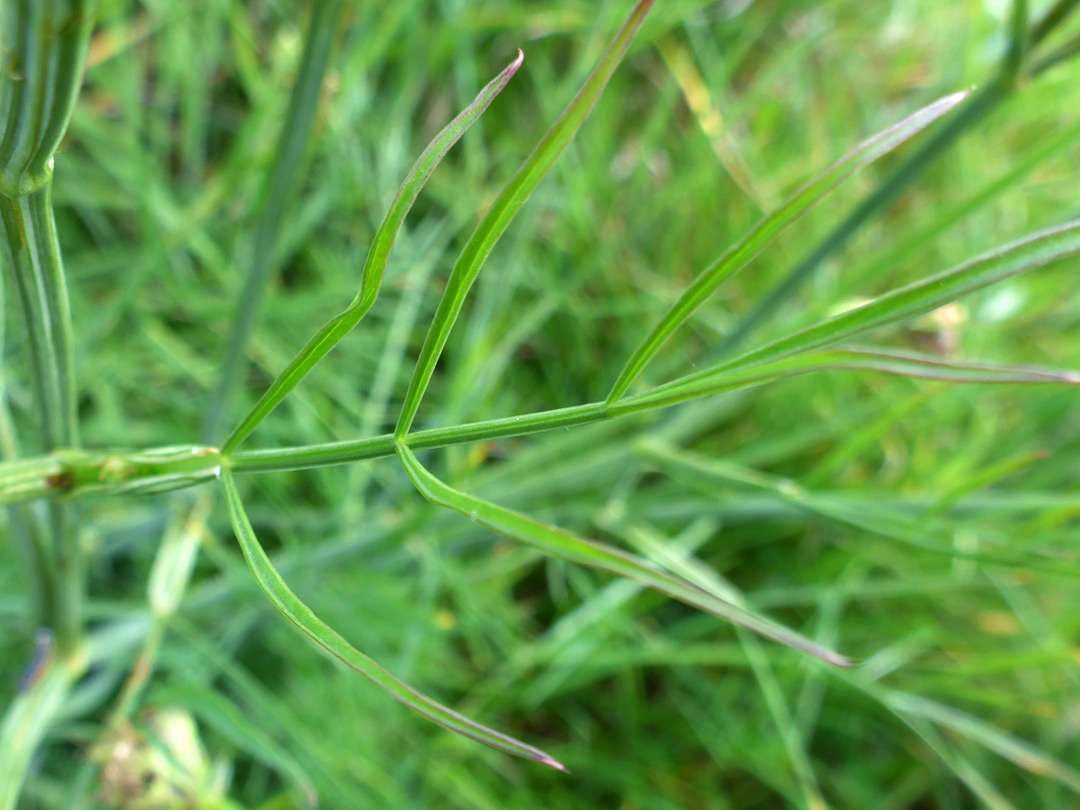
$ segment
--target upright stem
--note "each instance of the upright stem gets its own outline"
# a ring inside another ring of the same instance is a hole
[[[14,275],[26,324],[36,395],[39,404],[43,442],[46,450],[76,447],[78,442],[74,392],[73,339],[69,305],[51,200],[51,181],[41,188],[27,195],[14,198],[0,195],[0,210],[4,239],[0,250],[4,263]]]
[[[14,198],[0,194],[0,220],[4,235],[0,242],[0,256],[14,277],[25,323],[35,396],[41,422],[42,447],[47,451],[78,447],[71,316],[51,200],[51,181],[34,191]],[[49,522],[52,538],[50,576],[45,577],[48,590],[42,601],[46,612],[44,619],[54,629],[60,649],[67,651],[77,644],[81,628],[81,606],[84,587],[84,567],[71,504],[49,502]]]
[[[54,154],[66,130],[83,76],[93,18],[94,0],[5,0],[0,38],[4,68],[0,75],[0,260],[14,278],[25,325],[36,409],[41,421],[41,445],[44,452],[78,447],[71,316],[51,201]],[[44,621],[53,629],[59,650],[65,654],[77,647],[81,629],[81,604],[85,583],[72,505],[52,502],[49,508],[50,542],[38,544],[28,559],[35,568],[31,579],[45,584],[47,592],[40,597]]]

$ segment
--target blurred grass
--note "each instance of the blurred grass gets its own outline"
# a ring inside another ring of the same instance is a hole
[[[753,652],[734,631],[628,584],[540,557],[423,503],[392,461],[242,479],[252,524],[296,592],[345,636],[400,676],[483,721],[553,751],[574,773],[551,774],[431,728],[306,646],[269,608],[240,564],[221,507],[212,512],[191,591],[168,630],[144,704],[196,708],[207,749],[234,762],[231,797],[245,808],[302,803],[295,773],[304,773],[327,807],[773,808],[814,806],[896,808],[1071,807],[1078,798],[1036,758],[1011,762],[914,700],[935,700],[1018,737],[1066,766],[1080,763],[1080,615],[1076,586],[1080,406],[1070,388],[956,386],[832,371],[646,416],[525,439],[456,447],[424,461],[455,486],[616,544],[650,541],[693,551],[755,606],[867,663],[847,677],[768,644]],[[425,427],[602,400],[624,358],[691,279],[768,208],[862,138],[942,95],[988,79],[1004,50],[1007,3],[668,0],[659,4],[590,120],[500,244],[479,279],[417,419]],[[57,163],[55,203],[72,296],[82,439],[90,447],[174,444],[198,437],[216,379],[301,46],[306,7],[296,2],[102,3],[86,86]],[[522,46],[524,69],[433,177],[400,236],[381,295],[367,319],[253,435],[251,446],[290,446],[390,431],[446,275],[477,217],[579,85],[628,3],[412,1],[348,6],[280,240],[228,422],[239,418],[313,331],[353,297],[369,240],[419,148]],[[1080,66],[1067,63],[1023,87],[859,235],[749,340],[753,346],[807,324],[858,298],[877,294],[1076,215],[1077,142]],[[972,295],[940,317],[890,329],[880,340],[899,347],[943,345],[968,358],[1080,368],[1074,260]],[[859,175],[708,301],[644,375],[658,383],[703,361],[755,302],[900,159],[890,156]],[[142,622],[146,575],[176,498],[88,502],[82,515],[94,562],[90,617]],[[68,776],[97,733],[137,647],[116,637],[82,692],[82,713],[59,727],[24,806],[75,807]],[[632,440],[642,433],[669,446],[805,485],[878,531],[860,530],[793,506],[783,494],[663,465]],[[33,642],[20,619],[26,596],[9,545],[0,543],[1,696],[6,704]],[[7,329],[5,382],[19,432],[34,426],[19,330]],[[200,695],[210,687],[277,746],[268,749]],[[957,555],[930,553],[887,537],[900,521]],[[978,552],[1042,558],[1038,570],[972,562]]]

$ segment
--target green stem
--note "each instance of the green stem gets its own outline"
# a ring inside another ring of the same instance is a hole
[[[1039,44],[1065,21],[1070,14],[1080,7],[1080,0],[1058,0],[1031,29],[1029,47],[1033,48]]]
[[[0,250],[4,263],[14,275],[25,319],[36,394],[41,412],[43,444],[47,450],[78,445],[74,390],[73,339],[69,305],[51,200],[51,183],[38,190],[15,199],[0,195],[0,220],[5,234]]]
[[[14,277],[25,322],[36,400],[41,419],[42,445],[46,451],[78,447],[71,315],[51,200],[51,181],[43,186],[16,199],[0,195],[0,220],[4,229],[0,255]],[[77,645],[81,630],[81,606],[84,587],[84,563],[77,537],[77,523],[70,504],[50,503],[48,523],[52,537],[51,564],[37,560],[44,568],[34,576],[48,587],[41,601],[47,612],[43,619],[54,629],[60,649],[67,652]]]

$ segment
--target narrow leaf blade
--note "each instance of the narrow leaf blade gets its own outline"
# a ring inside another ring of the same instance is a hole
[[[878,348],[855,348],[803,354],[734,369],[715,369],[707,373],[689,375],[624,400],[616,406],[617,410],[635,411],[664,407],[714,394],[767,383],[814,372],[840,370],[880,372],[891,375],[956,383],[983,384],[1047,384],[1080,385],[1080,372],[1020,366],[999,365],[966,361],[955,361],[940,357]]]
[[[716,597],[685,579],[652,566],[643,559],[609,546],[579,537],[566,531],[539,522],[524,515],[454,489],[430,473],[406,445],[399,443],[397,447],[398,456],[415,487],[431,502],[458,512],[502,535],[527,544],[551,556],[625,577],[691,606],[743,627],[777,642],[838,666],[853,666],[850,660],[765,616]]]
[[[542,751],[477,723],[432,700],[396,678],[374,661],[357,650],[339,634],[320,619],[293,593],[275,569],[256,537],[247,516],[231,473],[223,468],[222,479],[231,523],[245,558],[260,587],[280,613],[321,648],[370,680],[404,705],[440,726],[504,752],[535,761],[558,770],[566,770],[563,765]]]
[[[942,98],[916,112],[907,118],[862,142],[818,177],[802,188],[762,220],[744,237],[729,249],[690,284],[659,322],[635,350],[621,371],[606,399],[610,403],[618,401],[671,335],[687,321],[693,313],[729,277],[744,267],[778,235],[804,215],[857,171],[909,139],[952,109],[968,96],[968,91],[963,91]]]
[[[399,437],[409,432],[435,368],[470,289],[488,256],[517,213],[568,145],[595,105],[653,4],[654,0],[641,0],[613,38],[596,66],[578,93],[500,194],[479,223],[452,269],[416,364],[394,434]]]
[[[426,183],[447,153],[486,110],[522,65],[524,56],[520,49],[516,58],[478,94],[474,101],[435,136],[409,171],[376,234],[368,253],[362,273],[361,289],[349,306],[323,326],[308,342],[274,381],[228,438],[223,449],[227,453],[236,448],[273,409],[277,407],[323,357],[327,355],[361,320],[374,303],[395,241],[406,216]]]
[[[836,343],[872,329],[928,312],[972,292],[1070,256],[1080,253],[1080,220],[1073,220],[1063,225],[1040,231],[939,274],[885,294],[855,309],[850,310],[740,356],[683,378],[687,382],[711,376],[720,371],[747,367]]]

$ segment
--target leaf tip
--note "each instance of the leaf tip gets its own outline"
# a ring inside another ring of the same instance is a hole
[[[826,662],[843,669],[851,669],[856,667],[858,662],[852,659],[831,651],[823,658]]]
[[[569,774],[570,772],[568,768],[560,762],[546,754],[544,754],[537,760],[542,764],[560,772]]]
[[[942,104],[950,108],[955,106],[966,99],[974,90],[976,86],[972,85],[967,88],[958,91],[944,97],[941,101]]]

